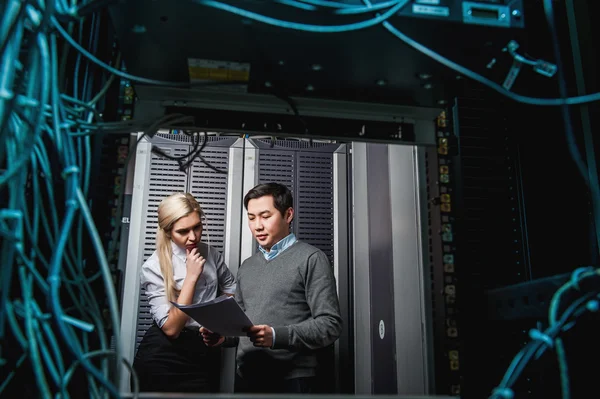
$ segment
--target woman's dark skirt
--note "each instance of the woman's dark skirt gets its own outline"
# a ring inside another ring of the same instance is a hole
[[[138,376],[140,392],[219,392],[221,348],[210,348],[205,345],[200,335],[194,330],[184,329],[177,339],[169,339],[155,323],[147,331],[137,350],[133,366]],[[134,389],[133,380],[130,387]]]

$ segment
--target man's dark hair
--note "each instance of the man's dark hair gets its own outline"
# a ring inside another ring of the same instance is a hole
[[[260,184],[251,189],[244,197],[244,207],[248,210],[248,201],[269,195],[273,197],[275,207],[284,217],[286,211],[293,206],[293,198],[289,189],[284,185],[272,182],[270,183]]]

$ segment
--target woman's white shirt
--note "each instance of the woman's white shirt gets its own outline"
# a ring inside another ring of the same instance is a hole
[[[209,301],[216,298],[217,294],[235,294],[236,285],[235,278],[226,265],[220,252],[207,244],[200,242],[198,248],[200,255],[206,259],[203,271],[196,284],[196,288],[193,297],[192,304]],[[141,283],[149,302],[151,315],[159,327],[163,326],[173,305],[167,300],[163,276],[161,272],[158,255],[156,250],[142,267]],[[181,289],[186,275],[186,250],[179,247],[171,242],[173,253],[172,259],[175,284],[177,289]],[[190,318],[186,323],[186,327],[201,327],[196,321]]]

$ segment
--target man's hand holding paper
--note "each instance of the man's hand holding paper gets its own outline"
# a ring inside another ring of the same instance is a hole
[[[273,330],[270,326],[266,325],[256,325],[251,327],[247,331],[247,335],[253,343],[255,347],[260,347],[271,348],[273,345]]]

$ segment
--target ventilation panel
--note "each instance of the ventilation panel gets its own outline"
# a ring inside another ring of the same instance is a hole
[[[156,239],[156,234],[158,227],[157,211],[160,203],[166,196],[176,192],[182,192],[186,190],[187,182],[187,178],[186,174],[180,171],[177,162],[162,156],[153,153],[151,160],[148,190],[148,199],[146,213],[146,224],[143,243],[144,248],[143,253],[143,260],[144,262],[151,256],[155,249]],[[141,341],[146,331],[153,323],[147,298],[143,289],[140,289],[140,300],[136,341],[136,349]],[[178,145],[169,147],[164,146],[160,146],[161,150],[170,156],[176,157],[186,155],[189,150],[189,146],[185,146]]]
[[[262,147],[267,146],[271,148],[287,148],[293,150],[300,150],[305,149],[310,151],[316,148],[331,147],[332,143],[329,141],[319,141],[307,139],[300,140],[296,139],[278,139],[274,140],[264,139],[257,139],[256,142],[262,143]]]
[[[286,185],[294,195],[295,193],[295,151],[277,150],[263,150],[261,149],[259,153],[259,179],[260,183],[277,182]]]
[[[180,171],[177,162],[175,161],[153,153],[151,161],[149,182],[149,186],[146,223],[146,228],[144,240],[144,251],[143,260],[146,261],[152,254],[155,248],[156,232],[158,228],[157,210],[160,203],[165,197],[176,192],[182,192],[186,190],[187,178],[186,174]],[[160,146],[160,149],[168,155],[175,157],[186,155],[189,149],[189,146],[178,146],[169,148]]]
[[[322,250],[329,258],[333,265],[333,160],[332,153],[308,152],[297,152],[298,168],[296,206],[298,218],[296,230],[299,238]]]
[[[333,265],[333,152],[339,146],[338,144],[288,140],[276,140],[272,143],[267,140],[256,140],[259,150],[259,183],[274,182],[285,184],[290,189],[294,197],[294,208],[296,212],[292,228],[299,239],[320,249],[327,255]]]
[[[198,158],[194,160],[191,175],[191,186],[190,191],[196,198],[202,207],[205,214],[204,227],[202,240],[216,248],[222,253],[224,251],[225,239],[225,226],[227,197],[228,169],[228,161],[229,151],[228,147],[206,147],[202,152],[203,159],[214,168],[208,166]]]

